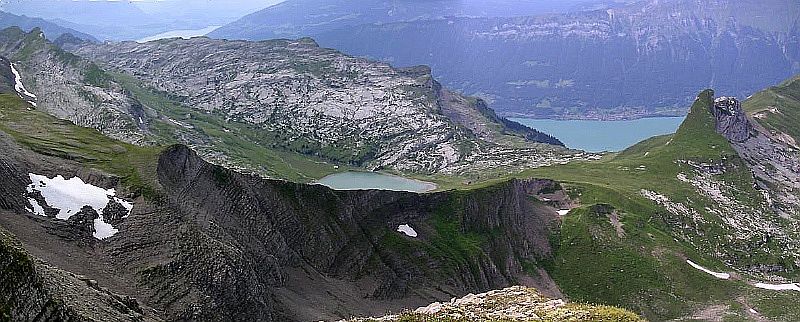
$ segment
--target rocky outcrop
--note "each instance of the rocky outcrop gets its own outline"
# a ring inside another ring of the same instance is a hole
[[[110,199],[106,207],[102,209],[102,213],[103,221],[110,224],[114,226],[121,224],[124,219],[128,214],[128,210],[121,204],[114,199]]]
[[[757,135],[753,126],[749,120],[747,113],[744,112],[739,101],[735,98],[731,97],[719,97],[714,100],[712,112],[716,120],[716,131],[722,135],[731,142],[740,143],[744,142]]]
[[[348,320],[352,322],[383,321],[436,321],[440,320],[491,321],[599,321],[640,322],[645,320],[631,312],[613,307],[570,304],[560,299],[552,299],[543,296],[535,290],[518,286],[476,294],[470,294],[461,298],[454,298],[445,303],[436,302],[409,312],[375,318],[363,318]]]
[[[800,151],[781,140],[774,138],[772,134],[755,121],[743,110],[739,101],[732,97],[720,97],[715,99],[712,110],[715,120],[717,132],[726,137],[742,159],[746,161],[756,179],[757,186],[764,194],[769,206],[783,216],[787,218],[793,214],[800,212],[800,162]]]

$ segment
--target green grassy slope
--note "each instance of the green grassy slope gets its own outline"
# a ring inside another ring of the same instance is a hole
[[[136,193],[145,194],[153,193],[153,185],[155,178],[154,165],[161,150],[159,147],[140,147],[112,139],[93,129],[76,126],[71,122],[58,119],[46,113],[29,108],[30,106],[14,95],[2,94],[0,98],[0,131],[5,132],[21,144],[38,153],[80,162],[87,166],[97,168],[119,176],[123,184]]]
[[[581,162],[527,171],[523,176],[548,178],[561,181],[583,205],[565,217],[560,235],[553,239],[558,248],[555,258],[547,265],[547,269],[569,297],[576,300],[604,303],[629,308],[653,320],[662,320],[688,316],[711,305],[729,306],[725,319],[747,318],[741,303],[759,298],[764,294],[740,281],[720,281],[685,264],[686,257],[715,271],[731,271],[721,260],[720,249],[733,253],[728,257],[742,258],[742,267],[751,262],[779,262],[781,252],[767,245],[757,257],[744,245],[738,245],[723,236],[733,233],[723,228],[722,218],[703,210],[715,202],[699,195],[691,185],[678,179],[678,173],[691,173],[693,168],[682,161],[713,164],[722,163],[728,169],[722,178],[728,187],[737,191],[742,202],[757,206],[763,199],[752,187],[753,179],[747,168],[724,138],[715,132],[714,121],[709,109],[713,102],[713,91],[700,93],[686,120],[675,134],[651,138],[615,155],[611,155],[598,162]],[[652,190],[698,210],[704,219],[698,223],[690,218],[674,215],[642,196],[641,189]],[[625,237],[618,236],[607,214],[596,211],[595,204],[607,204],[617,211],[625,233]],[[784,312],[765,309],[764,314],[779,318]],[[799,303],[796,298],[785,303]]]

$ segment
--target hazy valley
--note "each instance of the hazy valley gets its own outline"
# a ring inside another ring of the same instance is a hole
[[[273,28],[268,21],[287,21],[304,13],[288,10],[292,1],[266,9],[212,32],[209,36],[233,39],[265,39],[273,37],[312,36],[324,46],[336,48],[350,54],[386,61],[398,66],[422,64],[431,66],[436,77],[446,86],[487,100],[501,115],[530,116],[541,118],[592,119],[626,119],[662,115],[684,115],[696,92],[708,87],[741,97],[746,97],[765,87],[790,77],[799,71],[797,18],[800,13],[794,3],[786,0],[749,1],[646,1],[596,10],[513,17],[483,18],[456,11],[438,10],[443,16],[384,19],[354,21],[348,18],[332,19],[336,11],[318,14],[338,23],[319,24],[314,28]],[[361,12],[362,20],[378,14],[355,2],[340,10]],[[258,33],[276,29],[283,31],[277,34]],[[402,9],[413,11],[413,4]]]

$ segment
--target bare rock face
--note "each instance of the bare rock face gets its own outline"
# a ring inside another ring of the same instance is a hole
[[[370,169],[390,168],[409,172],[448,173],[465,171],[465,167],[509,166],[498,161],[504,159],[518,162],[518,167],[534,167],[548,164],[575,154],[563,149],[561,142],[547,135],[497,117],[482,101],[468,98],[444,89],[434,80],[429,67],[394,68],[387,64],[349,56],[331,49],[321,48],[312,39],[262,41],[258,42],[214,40],[205,38],[187,40],[174,39],[143,43],[127,42],[103,44],[70,44],[65,47],[75,53],[103,64],[106,68],[131,75],[153,90],[171,94],[175,101],[189,108],[222,117],[225,121],[253,127],[282,143],[297,143],[285,149]],[[513,148],[498,143],[507,142],[510,135],[527,148]],[[192,146],[206,144],[201,140],[187,140],[183,143]]]
[[[62,50],[48,41],[41,30],[35,28],[30,32],[25,32],[18,28],[12,27],[0,31],[0,55],[8,58],[8,63],[13,63],[21,77],[21,81],[36,99],[27,99],[35,102],[35,108],[45,111],[60,118],[69,120],[79,125],[97,129],[109,136],[126,142],[142,144],[147,142],[147,133],[139,130],[137,126],[139,122],[131,117],[129,112],[137,103],[126,94],[121,86],[112,80],[110,76],[93,63]]]
[[[110,199],[106,207],[102,209],[103,221],[112,225],[112,226],[116,226],[120,224],[124,221],[124,217],[128,216],[128,210],[121,204],[114,199]]]
[[[353,322],[380,321],[437,321],[441,320],[472,321],[605,321],[634,322],[645,321],[634,313],[611,307],[599,307],[588,305],[578,305],[570,304],[561,299],[554,299],[543,296],[533,289],[517,286],[476,294],[469,294],[460,298],[454,298],[447,302],[436,302],[409,312],[375,318],[361,318],[348,321]]]
[[[800,151],[777,138],[750,118],[742,108],[740,102],[734,97],[717,97],[714,102],[712,113],[716,120],[716,130],[731,142],[732,146],[737,152],[748,164],[756,179],[758,188],[762,190],[770,207],[787,219],[790,215],[800,213]]]
[[[716,119],[716,131],[726,137],[729,141],[739,143],[743,142],[756,135],[755,131],[746,114],[743,110],[740,103],[736,98],[730,97],[717,97],[714,102],[714,106],[712,112]]]

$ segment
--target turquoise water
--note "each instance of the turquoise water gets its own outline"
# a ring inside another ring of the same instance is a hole
[[[682,122],[685,117],[660,117],[623,121],[563,120],[550,120],[515,118],[510,119],[517,122],[554,136],[571,148],[579,149],[591,152],[599,152],[608,151],[615,152],[623,150],[650,137],[667,134],[674,133]]]
[[[317,183],[324,185],[336,190],[366,190],[370,189],[379,190],[405,191],[416,192],[424,192],[436,189],[436,184],[401,177],[369,172],[345,172],[331,175],[330,175],[319,180]]]

